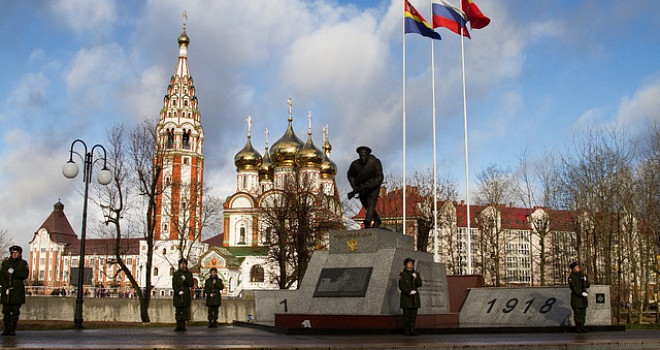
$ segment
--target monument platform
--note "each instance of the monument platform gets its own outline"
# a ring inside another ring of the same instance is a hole
[[[416,260],[416,268],[422,279],[423,284],[419,291],[422,297],[418,323],[430,328],[458,326],[458,311],[451,312],[448,283],[444,264],[434,263],[432,253],[414,251],[414,238],[388,230],[373,228],[360,230],[330,232],[329,250],[314,253],[298,290],[255,291],[256,321],[273,322],[276,327],[293,328],[380,329],[402,328],[401,310],[399,304],[398,275],[403,269],[403,259],[410,257]]]
[[[255,291],[255,319],[257,323],[271,325],[290,334],[294,329],[314,329],[322,334],[341,334],[342,330],[360,330],[365,333],[398,331],[403,325],[399,303],[398,276],[403,268],[403,259],[410,257],[416,260],[415,268],[422,279],[422,285],[419,289],[421,300],[416,329],[432,333],[454,332],[465,333],[492,331],[498,332],[571,331],[572,316],[569,288],[564,286],[550,287],[485,288],[481,276],[447,276],[444,264],[434,262],[431,253],[414,251],[413,238],[388,230],[372,229],[330,232],[329,251],[315,251],[298,290]],[[609,286],[591,285],[586,326],[604,330],[621,330],[612,326]]]

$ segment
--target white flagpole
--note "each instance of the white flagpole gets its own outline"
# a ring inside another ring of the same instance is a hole
[[[402,83],[403,86],[402,91],[403,108],[402,117],[402,125],[403,133],[402,137],[403,163],[402,175],[403,179],[403,191],[402,216],[403,226],[402,233],[406,236],[406,51],[405,28],[405,13],[406,5],[404,0],[403,14],[402,19],[403,55],[402,62],[403,69],[402,70],[403,74]]]
[[[434,39],[431,37],[431,63],[432,85],[432,106],[433,150],[433,223],[433,234],[434,244],[433,253],[435,262],[439,262],[438,249],[437,215],[437,154],[436,131],[436,105],[435,82],[434,59]],[[433,14],[433,8],[432,10],[433,1],[430,2],[431,8],[431,14]]]
[[[465,59],[464,46],[464,38],[463,31],[461,28],[461,48],[462,70],[463,101],[464,138],[465,162],[465,168],[466,200],[467,209],[466,216],[467,229],[466,236],[467,262],[467,274],[472,274],[472,263],[471,244],[470,221],[470,202],[469,179],[468,145],[467,118],[466,89]],[[463,3],[461,0],[461,10],[463,10]]]

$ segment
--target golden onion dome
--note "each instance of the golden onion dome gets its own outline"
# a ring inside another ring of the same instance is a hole
[[[190,40],[188,36],[187,35],[185,28],[184,28],[181,35],[178,37],[178,41],[179,45],[188,45],[190,44]]]
[[[273,179],[274,171],[272,162],[271,162],[268,150],[268,147],[266,147],[262,162],[259,171],[259,175],[260,181],[272,181]]]
[[[245,170],[257,170],[260,168],[262,161],[262,157],[253,147],[251,143],[250,136],[248,136],[246,146],[234,156],[234,163],[238,171]]]
[[[296,162],[299,166],[303,167],[307,167],[320,166],[324,159],[323,153],[317,148],[315,146],[312,140],[311,132],[308,132],[308,138],[306,142],[297,154],[296,157]]]
[[[292,127],[292,121],[289,117],[289,123],[284,135],[273,144],[270,153],[270,157],[275,167],[280,166],[294,166],[297,152],[303,147],[303,143],[295,134]]]
[[[324,158],[323,162],[322,162],[320,171],[321,173],[321,177],[325,179],[331,179],[335,177],[337,173],[337,165],[330,159],[328,155],[327,154]]]

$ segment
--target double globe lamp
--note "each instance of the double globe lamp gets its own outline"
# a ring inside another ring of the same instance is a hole
[[[78,269],[77,292],[74,317],[74,324],[76,328],[82,328],[83,318],[83,311],[82,307],[83,301],[83,293],[85,261],[85,250],[88,198],[89,184],[91,181],[93,166],[96,161],[103,161],[103,168],[97,174],[97,180],[100,185],[108,185],[112,180],[113,174],[107,167],[107,162],[106,151],[104,147],[98,144],[94,146],[88,151],[87,145],[81,139],[76,139],[71,145],[69,161],[63,167],[62,171],[64,176],[69,179],[75,178],[79,172],[79,167],[73,160],[74,153],[83,158],[84,163],[83,174],[83,180],[85,185],[81,237],[80,244],[80,252]],[[83,154],[74,151],[73,148],[79,142],[84,148]],[[102,156],[94,160],[94,154],[96,149],[102,150]]]

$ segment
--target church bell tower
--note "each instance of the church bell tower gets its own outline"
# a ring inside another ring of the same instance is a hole
[[[158,164],[162,164],[162,171],[158,179],[159,194],[156,199],[156,217],[155,240],[174,240],[187,239],[191,241],[201,241],[201,220],[204,159],[202,149],[204,136],[195,88],[189,68],[187,54],[190,40],[186,32],[186,14],[184,13],[183,32],[178,38],[179,51],[177,64],[168,86],[156,129],[156,153],[154,161]]]

